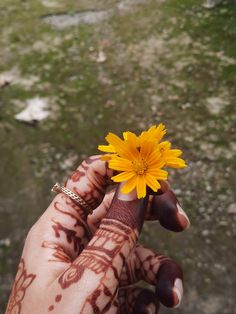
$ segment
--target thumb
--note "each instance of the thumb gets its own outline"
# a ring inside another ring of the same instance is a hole
[[[110,219],[115,220],[120,222],[126,226],[131,228],[136,234],[138,236],[141,231],[145,217],[145,213],[148,202],[148,194],[145,198],[137,199],[136,189],[128,194],[121,193],[121,189],[122,185],[120,184],[117,189],[112,202],[109,210],[104,219]]]
[[[121,271],[125,261],[134,247],[143,224],[148,197],[138,200],[135,191],[126,195],[121,193],[121,187],[119,185],[115,194],[110,208],[106,216],[102,220],[100,225],[88,245],[80,255],[60,277],[58,281],[66,296],[71,299],[71,295],[75,295],[73,307],[78,311],[80,307],[82,313],[99,313],[106,309],[108,311],[117,293]]]

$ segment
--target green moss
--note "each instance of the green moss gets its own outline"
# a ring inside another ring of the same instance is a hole
[[[175,236],[154,226],[147,226],[142,236],[142,241],[182,262],[187,273],[188,282],[201,292],[202,283],[197,279],[195,269],[198,262],[219,260],[221,264],[227,264],[227,254],[221,254],[226,242],[232,245],[230,238],[219,222],[224,217],[231,229],[232,221],[226,217],[226,211],[217,210],[222,206],[226,208],[233,201],[234,189],[234,162],[230,155],[234,140],[236,68],[234,61],[236,57],[236,16],[235,5],[225,2],[212,10],[205,10],[197,0],[148,1],[136,5],[126,12],[118,12],[115,6],[119,1],[88,1],[70,2],[61,0],[58,7],[48,9],[39,1],[2,0],[0,6],[0,27],[3,34],[0,38],[0,73],[17,67],[23,79],[35,74],[40,80],[29,88],[21,84],[13,84],[0,89],[0,150],[1,162],[0,177],[5,179],[0,182],[2,210],[7,222],[1,225],[0,237],[11,237],[13,245],[0,254],[4,259],[0,267],[0,274],[12,272],[20,253],[21,247],[11,231],[17,232],[17,239],[23,237],[29,227],[47,206],[50,199],[49,188],[55,180],[62,181],[69,174],[71,169],[62,169],[60,165],[68,156],[78,154],[78,162],[88,155],[97,153],[97,144],[104,142],[104,135],[111,130],[120,134],[123,129],[138,131],[150,124],[165,122],[169,130],[169,139],[173,140],[174,145],[182,148],[191,167],[185,172],[172,172],[170,177],[174,187],[183,191],[180,198],[194,226],[186,235]],[[44,23],[42,17],[50,14],[69,13],[93,9],[114,9],[114,15],[98,25],[83,25],[59,31]],[[33,127],[15,121],[14,117],[22,108],[15,104],[16,99],[23,103],[36,96],[48,97],[53,105],[53,113],[50,118]],[[224,98],[228,103],[219,114],[212,114],[207,110],[206,99],[214,96]],[[209,237],[213,244],[210,249],[201,233],[204,228],[218,230]],[[212,270],[205,269],[212,282],[212,292],[219,281]],[[103,50],[107,60],[102,64],[96,61],[98,50]],[[156,39],[162,41],[163,47],[151,42]],[[146,59],[151,60],[150,65],[144,64]],[[212,191],[207,191],[208,184],[212,187]],[[189,312],[201,312],[201,310],[190,310]]]

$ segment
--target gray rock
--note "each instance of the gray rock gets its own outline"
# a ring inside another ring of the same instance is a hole
[[[228,213],[231,214],[236,214],[236,203],[231,203],[233,204],[230,204],[227,210]]]
[[[21,122],[30,123],[28,124],[33,124],[42,120],[48,117],[50,113],[48,100],[45,98],[34,97],[36,98],[29,99],[27,102],[26,108],[22,111],[19,113],[15,115],[15,119]]]
[[[77,26],[81,24],[95,24],[100,22],[108,18],[110,15],[108,11],[87,11],[83,12],[79,12],[74,14],[61,14],[49,15],[43,18],[44,22],[50,25],[59,30],[62,30],[70,27]]]

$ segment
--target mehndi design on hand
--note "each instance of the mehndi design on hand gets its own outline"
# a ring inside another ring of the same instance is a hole
[[[57,195],[45,213],[31,229],[27,237],[23,253],[23,257],[27,266],[27,274],[34,274],[34,279],[32,284],[28,286],[19,314],[28,314],[34,307],[34,314],[51,313],[116,313],[124,309],[129,309],[135,313],[140,309],[157,313],[160,301],[168,306],[175,306],[179,304],[182,296],[182,282],[181,271],[175,263],[168,258],[136,244],[144,219],[158,219],[161,210],[159,199],[165,203],[166,210],[171,212],[173,224],[171,228],[176,230],[183,229],[188,225],[188,220],[182,213],[176,199],[164,196],[168,189],[163,189],[162,198],[158,195],[151,196],[147,206],[148,197],[137,200],[135,192],[128,195],[120,193],[120,189],[115,193],[111,191],[104,196],[107,188],[111,183],[111,177],[114,176],[114,171],[108,168],[107,162],[101,161],[100,156],[95,156],[87,159],[66,182],[67,187],[80,195],[94,210],[92,214],[87,216],[78,205],[74,203],[64,194]],[[156,295],[151,292],[139,288],[135,285],[141,278],[156,287]],[[13,314],[9,304],[7,314]]]

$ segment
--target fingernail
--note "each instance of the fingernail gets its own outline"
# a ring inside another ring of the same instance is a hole
[[[174,298],[175,300],[174,303],[177,304],[173,307],[175,308],[179,307],[180,304],[182,299],[183,293],[183,284],[181,279],[177,278],[174,283],[173,291],[174,293]]]
[[[173,191],[168,189],[167,191],[160,195],[155,196],[152,203],[151,208],[151,212],[153,216],[157,218],[162,226],[170,230],[177,232],[183,231],[186,228],[190,226],[190,223],[188,218],[179,204],[179,203]]]
[[[122,193],[121,190],[121,189],[124,184],[125,183],[121,183],[118,188],[118,197],[117,197],[119,200],[128,201],[136,200],[137,198],[137,194],[136,189],[135,189],[129,193],[127,194]]]
[[[184,229],[188,229],[190,226],[191,225],[189,219],[184,211],[178,202],[176,204],[178,211],[178,213],[184,217],[185,219],[185,224]]]
[[[160,268],[157,274],[156,279],[157,283],[156,284],[156,295],[159,300],[164,306],[169,307],[175,307],[179,305],[181,301],[183,293],[183,287],[182,278],[183,276],[182,271],[178,265],[174,262],[170,260],[166,260]]]

